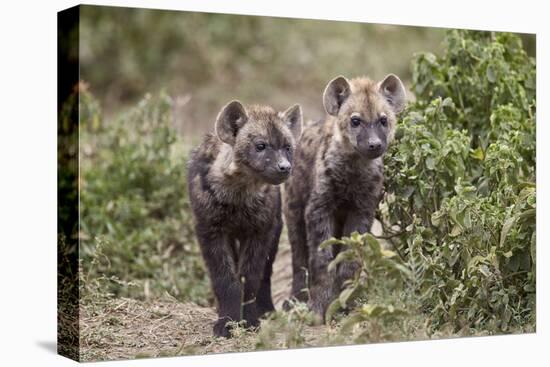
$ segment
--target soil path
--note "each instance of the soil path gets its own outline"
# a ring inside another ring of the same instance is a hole
[[[252,333],[245,333],[237,338],[229,339],[212,337],[212,323],[217,318],[214,308],[202,307],[192,303],[182,303],[170,299],[147,302],[124,298],[120,298],[96,305],[80,306],[81,357],[82,361],[108,360],[168,356],[191,354],[202,354],[249,351],[256,349],[257,337]],[[286,238],[282,238],[278,254],[274,266],[272,289],[275,306],[278,310],[289,293],[291,281],[291,260],[290,249]],[[313,339],[316,327],[306,329],[306,339]]]

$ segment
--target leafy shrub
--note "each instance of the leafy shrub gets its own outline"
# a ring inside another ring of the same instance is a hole
[[[413,64],[413,86],[417,100],[409,106],[398,126],[396,139],[385,159],[387,183],[386,194],[380,206],[379,214],[386,237],[409,271],[404,292],[409,312],[422,312],[428,318],[431,331],[449,326],[455,330],[486,330],[490,333],[533,330],[535,323],[535,213],[536,209],[535,188],[535,61],[526,55],[518,38],[513,34],[453,30],[448,32],[445,42],[446,50],[442,58],[431,54],[417,54]],[[350,315],[351,324],[358,324],[365,320],[364,301]],[[374,240],[367,234],[356,238],[351,247],[364,242],[373,247]],[[354,281],[342,293],[341,298],[351,292],[357,285]],[[375,306],[383,316],[388,305]],[[394,289],[395,285],[385,281],[388,288]],[[398,277],[387,270],[385,276]],[[369,268],[362,261],[363,272]],[[367,289],[366,294],[372,298],[373,293]],[[371,256],[374,261],[384,260]]]
[[[359,263],[361,271],[357,272],[354,278],[347,281],[346,288],[339,296],[329,307],[327,311],[326,318],[331,319],[335,312],[340,309],[348,307],[351,303],[357,299],[365,298],[368,293],[374,288],[379,285],[381,279],[384,279],[384,286],[394,289],[403,285],[403,280],[409,278],[409,269],[405,267],[394,252],[383,248],[378,241],[372,235],[368,233],[361,235],[355,231],[350,237],[344,237],[341,239],[332,239],[324,242],[321,246],[323,248],[330,246],[338,246],[342,248],[335,259],[329,264],[328,271],[334,270],[340,263],[348,261],[355,261]]]
[[[178,299],[194,301],[203,304],[208,303],[208,284],[194,235],[186,187],[186,157],[181,151],[181,143],[172,127],[170,98],[164,95],[157,98],[147,96],[132,110],[113,121],[106,121],[101,118],[98,104],[90,94],[84,91],[80,99],[82,163],[81,174],[81,257],[85,283],[96,286],[92,288],[99,293],[142,298],[161,295],[167,292]]]

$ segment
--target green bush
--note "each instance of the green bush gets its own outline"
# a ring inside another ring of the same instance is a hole
[[[90,94],[84,91],[80,99],[81,133],[81,249],[80,253],[85,284],[94,285],[91,289],[100,294],[110,294],[140,298],[163,295],[167,292],[178,299],[205,304],[209,302],[207,279],[194,235],[186,185],[186,155],[181,151],[182,146],[172,126],[170,98],[162,94],[159,98],[146,97],[132,110],[113,121],[102,120],[98,105]]]
[[[347,308],[354,301],[363,297],[382,283],[384,287],[388,287],[394,289],[402,289],[403,281],[410,277],[409,269],[402,264],[396,253],[383,248],[379,242],[372,235],[368,233],[361,235],[355,231],[350,237],[344,237],[341,239],[332,239],[324,242],[321,246],[321,248],[338,245],[343,249],[329,265],[328,270],[330,271],[336,268],[341,262],[352,261],[358,261],[361,271],[356,274],[354,278],[347,281],[346,288],[330,306],[327,311],[326,317],[329,321],[337,310],[343,308]],[[364,307],[369,305],[361,305]]]
[[[493,333],[533,330],[535,326],[535,192],[535,72],[535,61],[524,53],[520,39],[513,34],[453,30],[448,32],[445,41],[445,53],[440,57],[430,54],[417,54],[413,63],[413,88],[417,98],[404,113],[396,133],[396,139],[385,159],[387,183],[386,194],[380,206],[379,214],[386,237],[408,271],[407,286],[403,292],[408,300],[407,308],[425,314],[431,331],[449,326],[454,330],[483,330]],[[365,235],[344,243],[349,249],[372,238]],[[372,298],[375,292],[366,289],[363,296]],[[356,310],[353,316],[358,323],[361,319]],[[394,289],[394,285],[386,281],[385,286]],[[343,292],[349,292],[355,281]]]

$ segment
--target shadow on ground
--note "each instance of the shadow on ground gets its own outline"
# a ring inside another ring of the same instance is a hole
[[[57,342],[55,341],[37,341],[36,344],[40,347],[48,352],[52,353],[57,354]]]

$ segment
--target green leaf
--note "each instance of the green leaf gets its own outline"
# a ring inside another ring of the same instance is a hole
[[[337,244],[341,244],[343,243],[342,240],[334,238],[332,238],[325,241],[320,244],[319,249],[325,249],[329,247]]]
[[[479,267],[479,271],[486,277],[488,277],[492,274],[489,269],[487,265],[483,265]]]
[[[327,268],[329,272],[331,272],[335,270],[338,264],[339,264],[346,261],[351,261],[355,259],[355,254],[353,250],[346,250],[338,253],[338,255],[329,264]]]
[[[483,149],[480,147],[479,147],[474,150],[471,150],[470,155],[473,158],[481,161],[484,160],[485,156]]]
[[[520,265],[520,261],[519,256],[514,256],[510,258],[510,260],[507,265],[508,269],[512,272],[517,272],[519,269]]]
[[[384,309],[380,306],[376,304],[364,304],[361,308],[361,313],[366,316],[369,317],[375,317],[381,314],[383,310]]]
[[[355,325],[360,323],[366,320],[365,316],[359,312],[354,312],[342,322],[341,329],[342,333],[348,333]]]
[[[514,217],[508,218],[503,225],[501,232],[500,239],[500,247],[502,247],[503,246],[507,235],[514,224],[517,218],[515,215]]]
[[[327,322],[333,319],[333,317],[342,307],[342,306],[338,297],[331,303],[327,309],[325,316],[325,318]]]
[[[440,223],[441,218],[444,216],[444,213],[438,211],[431,214],[431,223],[436,227],[438,227]]]
[[[472,226],[471,220],[471,216],[470,211],[466,211],[464,217],[464,226],[466,229],[470,229]]]
[[[412,273],[410,269],[403,265],[398,263],[394,263],[393,266],[396,269],[403,275],[408,279],[412,278]]]
[[[442,107],[454,107],[454,103],[452,99],[448,97],[444,99],[441,104]]]
[[[357,290],[358,286],[359,285],[354,285],[354,286],[346,288],[340,293],[339,298],[340,303],[341,307],[346,307],[347,303]]]
[[[379,242],[372,234],[368,233],[365,234],[365,239],[370,248],[372,249],[375,254],[381,254],[381,247]]]
[[[530,220],[532,220],[534,224],[534,222],[536,218],[536,209],[528,209],[524,211],[519,215],[519,220],[523,221],[521,222],[526,222]]]
[[[426,166],[429,170],[434,170],[435,168],[435,159],[432,157],[428,157],[425,162]]]
[[[493,66],[491,65],[490,64],[487,68],[486,72],[487,80],[491,83],[495,83],[497,78],[496,76],[496,72]]]
[[[394,251],[383,249],[381,249],[381,253],[382,257],[388,258],[392,258],[396,256],[397,255]]]
[[[456,224],[452,229],[450,233],[451,238],[452,237],[456,237],[462,233],[462,227],[461,229],[460,225]]]

